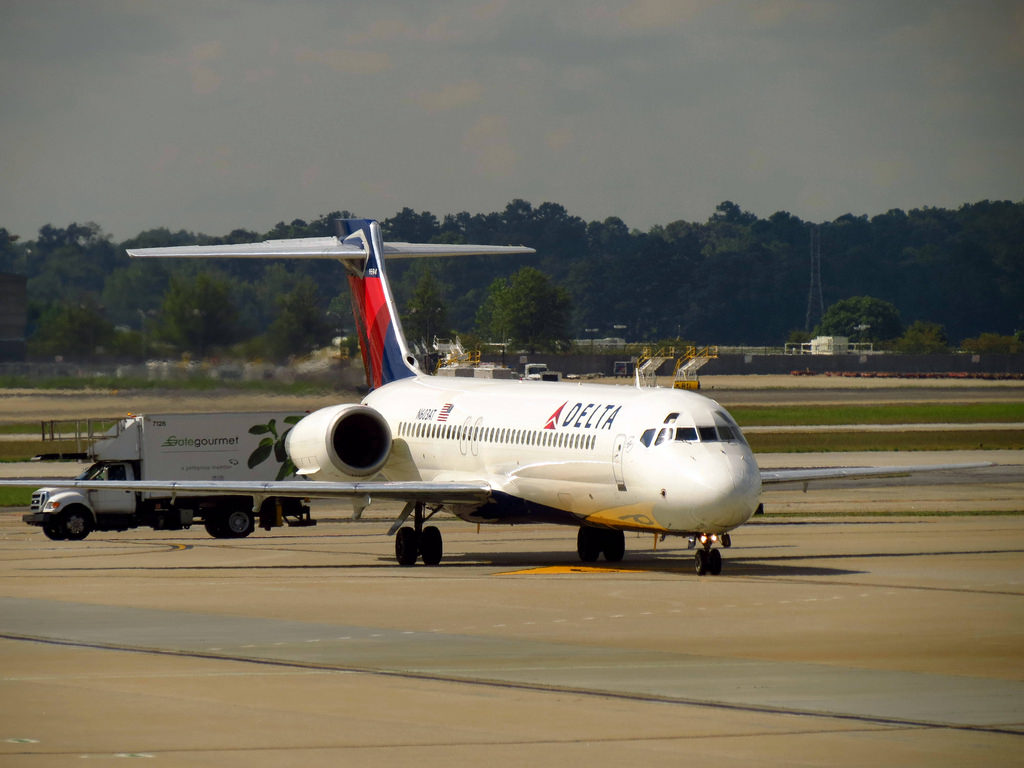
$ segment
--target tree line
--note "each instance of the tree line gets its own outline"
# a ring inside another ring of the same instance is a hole
[[[529,256],[390,261],[387,265],[408,337],[413,341],[457,334],[534,349],[558,347],[575,338],[624,337],[631,341],[673,339],[724,345],[776,345],[820,332],[838,333],[881,344],[958,345],[964,340],[1011,336],[1024,327],[1024,202],[984,201],[950,209],[892,210],[874,217],[846,215],[825,223],[808,222],[783,211],[762,219],[727,200],[703,223],[676,221],[640,232],[614,217],[588,223],[557,204],[513,200],[501,212],[437,215],[405,208],[381,222],[385,240],[529,245],[538,252]],[[334,219],[352,216],[340,210],[306,221],[280,222],[264,233],[238,229],[222,236],[154,228],[118,244],[95,223],[43,226],[35,239],[20,239],[0,227],[0,270],[28,276],[28,341],[32,356],[123,359],[187,353],[197,356],[224,355],[284,359],[351,333],[353,325],[343,268],[331,261],[130,260],[124,249],[198,243],[215,244],[334,234]],[[821,295],[829,311],[807,323],[812,231],[819,241]]]

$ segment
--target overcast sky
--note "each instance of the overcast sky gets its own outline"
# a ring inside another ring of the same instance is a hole
[[[513,198],[557,202],[588,221],[616,215],[640,230],[679,219],[705,222],[724,199],[764,217],[782,209],[807,220],[997,199],[1024,200],[1024,2],[860,0],[729,2],[718,0],[287,0],[0,0],[0,226],[31,239],[41,225],[93,221],[120,240],[157,226],[219,234],[343,210],[383,219],[406,206],[435,213],[500,211]]]

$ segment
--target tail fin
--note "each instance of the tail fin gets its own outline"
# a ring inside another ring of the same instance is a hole
[[[520,246],[503,246],[448,244],[383,243],[379,223],[368,219],[337,220],[338,236],[267,241],[256,243],[208,246],[181,246],[127,250],[131,257],[220,258],[268,258],[339,259],[347,270],[356,324],[368,386],[374,389],[390,382],[422,374],[407,346],[384,269],[384,256],[395,258],[438,256],[514,254],[535,253],[533,249]]]
[[[338,221],[338,238],[346,243],[361,241],[366,257],[362,260],[343,260],[347,270],[356,327],[368,386],[373,389],[396,380],[421,374],[414,356],[409,352],[385,272],[383,255],[384,248],[378,222],[371,220],[349,219]]]

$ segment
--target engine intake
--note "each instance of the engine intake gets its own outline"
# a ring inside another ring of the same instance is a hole
[[[327,407],[308,415],[295,425],[286,438],[286,449],[299,474],[319,480],[362,478],[376,474],[389,458],[392,442],[391,431],[384,417],[373,408],[362,405],[347,404]]]

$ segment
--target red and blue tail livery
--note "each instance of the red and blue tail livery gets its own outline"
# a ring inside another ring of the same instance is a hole
[[[343,260],[347,270],[353,310],[368,387],[374,389],[396,380],[418,375],[420,370],[414,357],[409,352],[400,326],[400,322],[386,277],[384,261],[381,257],[383,246],[379,224],[372,220],[349,219],[338,221],[339,239],[346,243],[360,242],[365,252],[365,258]]]

